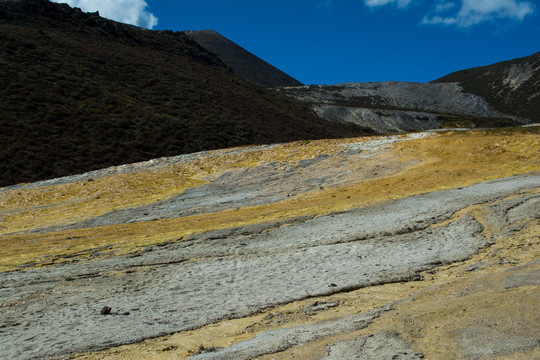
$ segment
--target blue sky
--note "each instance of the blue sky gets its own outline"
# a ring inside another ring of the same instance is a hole
[[[427,82],[454,71],[530,55],[540,50],[540,4],[538,0],[188,0],[53,0],[57,2],[66,2],[85,11],[99,10],[102,16],[156,30],[170,29],[175,31],[213,29],[305,84],[333,84],[347,82],[385,81],[389,80]]]

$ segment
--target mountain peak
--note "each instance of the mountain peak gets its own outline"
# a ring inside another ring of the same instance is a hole
[[[302,86],[300,82],[251,53],[238,45],[224,36],[213,30],[208,30],[194,31],[193,30],[183,32],[186,34],[211,53],[215,53],[223,62],[232,68],[234,72],[255,84],[270,88],[286,86]]]

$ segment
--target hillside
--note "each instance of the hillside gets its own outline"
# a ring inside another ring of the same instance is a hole
[[[0,1],[0,84],[0,186],[55,177],[160,157],[239,145],[285,142],[294,140],[347,137],[363,134],[362,128],[329,123],[321,119],[305,104],[256,86],[231,72],[219,58],[207,51],[185,34],[171,31],[150,31],[104,19],[95,14],[85,13],[64,4],[51,3],[46,0],[23,0],[19,1]]]
[[[375,131],[382,133],[417,131],[447,127],[490,127],[513,126],[531,121],[519,118],[496,111],[483,97],[467,93],[457,83],[431,83],[389,82],[376,83],[350,83],[331,85],[318,85],[295,87],[285,87],[276,90],[291,97],[312,104],[314,111],[327,120],[339,123],[348,123],[371,128]]]
[[[406,360],[497,360],[540,359],[540,125],[515,126],[533,121],[537,97],[537,58],[499,64],[456,75],[456,81],[425,84],[398,82],[276,87],[258,86],[224,55],[196,37],[203,35],[226,45],[237,46],[213,32],[148,31],[44,0],[0,0],[0,301],[0,358],[14,360],[170,360],[301,360],[395,359]],[[233,47],[246,60],[248,72],[260,72],[269,81],[289,81],[280,72]],[[485,95],[472,92],[487,87]]]
[[[213,30],[204,30],[202,31],[185,31],[186,34],[211,53],[215,53],[226,65],[231,67],[234,72],[255,84],[270,88],[285,86],[300,86],[303,84],[274,67]]]
[[[531,56],[477,68],[464,70],[453,73],[429,83],[395,82],[367,83],[349,83],[326,86],[322,85],[288,87],[277,90],[291,97],[310,103],[315,112],[328,121],[354,124],[370,128],[381,133],[414,131],[432,129],[443,127],[493,127],[510,126],[540,121],[540,52]]]
[[[490,65],[455,72],[433,81],[435,83],[442,83],[455,82],[460,84],[465,92],[481,96],[495,109],[503,113],[531,119],[535,121],[540,121],[540,51],[530,56],[502,62]]]
[[[5,359],[186,359],[385,359],[539,359],[540,235],[540,127],[481,131],[462,131],[309,141],[225,149],[159,159],[25,185],[0,188],[0,348]]]

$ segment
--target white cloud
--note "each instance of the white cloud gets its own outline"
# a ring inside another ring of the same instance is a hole
[[[422,22],[424,24],[433,24],[456,25],[463,28],[475,25],[485,21],[491,21],[497,19],[505,19],[521,21],[528,15],[532,14],[535,10],[533,5],[529,1],[509,0],[462,0],[461,8],[457,13],[452,16],[443,17],[439,15],[431,16],[425,16]]]
[[[515,21],[521,21],[527,16],[531,14],[535,11],[535,7],[531,1],[527,0],[437,0],[431,7],[432,11],[423,17],[422,24],[432,24],[454,25],[464,28],[469,27],[487,21],[491,21],[503,19]],[[404,8],[413,3],[413,0],[364,0],[365,5],[372,8],[381,7],[387,5],[395,5],[400,8]],[[428,0],[414,0],[415,3],[428,3]]]
[[[383,6],[388,4],[397,3],[398,7],[402,8],[405,7],[410,4],[412,0],[364,0],[366,6],[371,7],[378,7]]]
[[[435,12],[437,12],[438,13],[447,11],[455,7],[457,5],[453,2],[443,2],[436,5]]]
[[[158,21],[157,17],[147,10],[148,5],[145,0],[52,0],[53,2],[66,3],[72,7],[77,7],[86,12],[92,12],[99,11],[101,16],[109,19],[150,29],[156,25]]]
[[[455,18],[450,17],[448,18],[444,18],[440,16],[435,16],[431,17],[425,16],[422,21],[422,24],[434,25],[437,24],[452,25],[457,23],[457,19]]]

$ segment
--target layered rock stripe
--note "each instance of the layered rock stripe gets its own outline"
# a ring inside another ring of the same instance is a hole
[[[76,358],[162,358],[196,356],[203,358],[294,358],[339,358],[349,348],[364,356],[377,356],[377,343],[387,344],[384,350],[410,357],[471,358],[538,354],[538,318],[533,301],[538,297],[538,261],[540,162],[538,129],[515,130],[421,133],[400,136],[314,141],[213,151],[118,167],[66,178],[0,189],[1,279],[2,348],[12,358],[55,357],[132,344],[93,353],[70,355]],[[510,319],[499,332],[493,325],[503,308]],[[113,308],[110,315],[99,314],[104,305]]]

